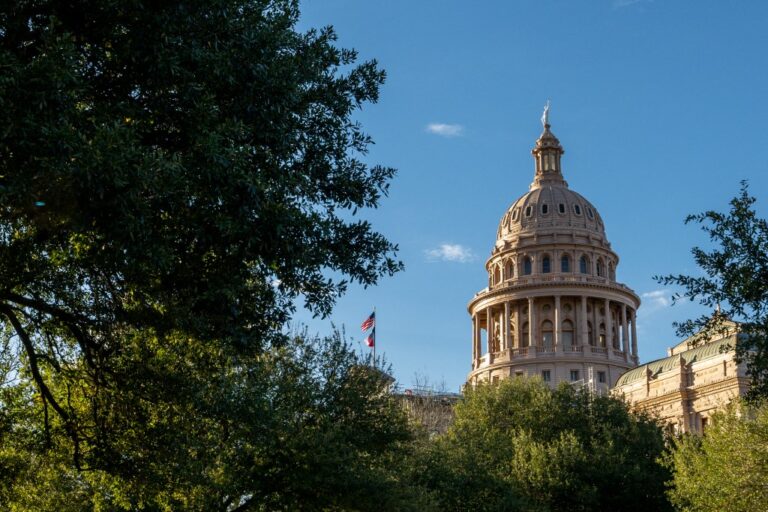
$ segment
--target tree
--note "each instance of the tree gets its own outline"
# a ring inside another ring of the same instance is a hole
[[[187,353],[182,359],[154,354],[150,366],[174,372],[168,376],[164,390],[153,390],[154,396],[150,401],[143,390],[124,390],[109,397],[119,406],[130,410],[111,414],[114,464],[80,471],[71,462],[63,435],[56,435],[57,424],[53,424],[52,447],[43,453],[39,449],[38,417],[23,417],[20,413],[34,414],[35,408],[22,406],[23,396],[8,404],[17,415],[13,423],[15,433],[0,429],[0,468],[10,489],[0,490],[0,506],[13,510],[207,510],[423,510],[429,503],[418,488],[400,476],[401,461],[408,456],[412,434],[402,407],[387,390],[387,375],[364,364],[338,333],[326,338],[294,337],[288,345],[263,353],[260,362],[245,369],[234,364],[214,382],[205,382],[211,374],[198,368],[187,369],[188,375],[181,375],[181,366],[205,364]],[[189,347],[186,342],[173,350]],[[175,395],[196,395],[178,399]],[[89,405],[75,402],[75,408]]]
[[[765,404],[752,408],[734,404],[726,410],[714,414],[711,423],[702,437],[686,436],[676,440],[671,454],[665,459],[674,476],[669,495],[678,510],[690,512],[713,512],[725,510],[733,512],[744,512],[764,509],[768,499],[768,408]]]
[[[455,421],[447,433],[422,452],[413,470],[417,481],[430,490],[444,510],[595,511],[669,510],[669,506],[664,497],[664,483],[670,474],[656,461],[665,449],[661,428],[647,417],[630,413],[625,403],[616,398],[595,396],[564,385],[553,392],[539,379],[506,379],[495,385],[483,385],[467,390],[464,400],[457,405]]]
[[[694,259],[705,276],[669,275],[655,278],[661,283],[681,286],[684,290],[674,296],[674,300],[688,299],[713,309],[717,307],[721,313],[711,316],[707,315],[680,323],[678,327],[679,334],[687,336],[698,334],[695,339],[701,340],[728,329],[726,320],[737,321],[742,335],[735,347],[736,360],[746,362],[748,374],[752,382],[749,397],[768,397],[768,221],[758,217],[754,207],[756,199],[749,194],[747,182],[742,181],[740,194],[730,201],[730,210],[726,214],[714,211],[688,216],[685,223],[697,222],[708,235],[713,248],[709,250],[698,247],[691,249]]]
[[[11,436],[39,462],[53,474],[72,475],[75,487],[85,490],[81,475],[101,475],[125,491],[125,503],[173,507],[176,499],[192,500],[228,496],[266,496],[261,479],[245,470],[228,480],[242,461],[232,454],[249,439],[282,439],[279,428],[302,416],[302,410],[274,407],[276,355],[290,339],[283,330],[299,299],[316,314],[327,315],[349,281],[369,285],[403,267],[395,258],[396,247],[357,216],[360,209],[377,207],[396,171],[361,161],[371,140],[352,116],[363,104],[376,101],[385,76],[374,61],[357,64],[355,51],[337,48],[332,28],[299,33],[294,29],[299,15],[297,0],[194,0],[183,2],[141,2],[136,0],[20,1],[0,7],[0,318],[13,335],[12,350],[22,365],[0,408],[12,407]],[[263,457],[251,449],[250,471],[264,461],[295,461],[301,450],[293,443],[291,457]]]

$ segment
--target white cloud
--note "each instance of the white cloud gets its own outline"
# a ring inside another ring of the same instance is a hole
[[[424,251],[426,256],[429,261],[445,261],[463,263],[473,261],[475,257],[473,253],[470,249],[459,244],[441,244],[438,248],[430,249]]]
[[[672,303],[672,299],[668,290],[661,289],[641,294],[641,298],[647,301],[648,306],[645,311],[651,311],[669,307]]]
[[[427,125],[426,130],[427,132],[445,137],[455,137],[463,135],[463,126],[456,124],[435,123],[431,123]]]
[[[644,2],[648,2],[649,3],[653,1],[651,0],[614,0],[613,5],[614,8],[622,8],[630,6],[639,3]]]

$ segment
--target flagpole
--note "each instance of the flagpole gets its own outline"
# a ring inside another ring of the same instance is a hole
[[[377,342],[376,335],[376,323],[378,322],[378,318],[376,316],[376,308],[374,305],[373,309],[374,317],[374,323],[372,332],[373,338],[373,348],[372,346],[373,352],[372,350],[373,359],[372,363],[374,368],[376,367],[376,346]]]

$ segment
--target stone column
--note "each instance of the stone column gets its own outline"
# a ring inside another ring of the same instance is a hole
[[[612,328],[612,319],[610,309],[610,303],[609,299],[605,299],[604,305],[605,309],[606,340],[606,349],[610,350],[613,348],[612,337],[613,337]]]
[[[599,308],[597,300],[593,301],[592,316],[593,331],[595,347],[598,347],[599,343],[599,326],[600,324],[598,314],[599,316]]]
[[[626,305],[622,303],[621,308],[622,335],[622,340],[621,347],[625,354],[628,350],[628,345],[629,337],[627,315],[627,310]]]
[[[556,352],[562,352],[563,350],[561,337],[561,298],[558,294],[553,298],[555,299],[554,312],[554,320],[555,324],[554,335],[554,340],[555,348]]]
[[[487,335],[487,349],[489,356],[489,363],[491,359],[493,340],[493,323],[492,310],[490,306],[486,310],[486,315],[487,319],[486,323]]]
[[[631,337],[631,348],[632,354],[637,358],[638,352],[637,343],[636,316],[636,312],[633,308],[631,311],[631,325],[632,323],[631,332],[632,330]]]
[[[581,345],[585,346],[589,344],[588,335],[588,329],[587,306],[587,297],[583,295],[581,297],[581,313],[580,317]]]
[[[503,328],[504,344],[503,349],[509,349],[510,347],[510,306],[509,302],[504,302],[504,314],[503,321],[504,323]]]
[[[535,346],[535,334],[534,336],[535,328],[535,323],[534,300],[531,296],[528,299],[528,312],[529,334],[529,350]]]
[[[474,366],[477,367],[481,356],[481,328],[479,318],[479,316],[476,312],[473,317],[473,358]]]

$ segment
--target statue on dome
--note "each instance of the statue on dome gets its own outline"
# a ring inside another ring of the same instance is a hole
[[[541,120],[542,123],[545,129],[549,124],[549,118],[550,100],[547,100],[547,102],[544,108],[543,114]]]

